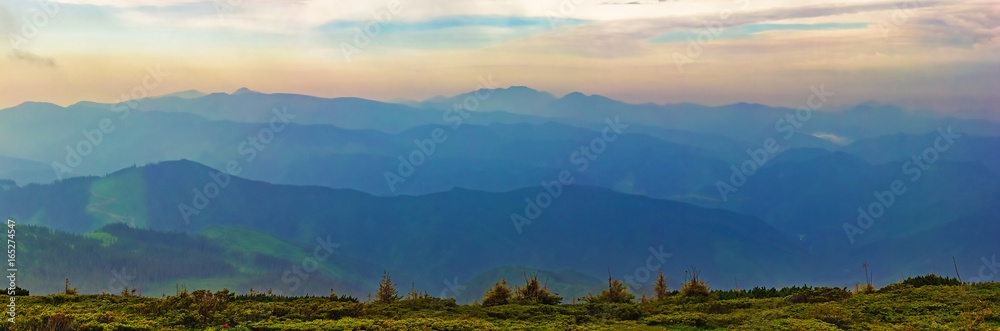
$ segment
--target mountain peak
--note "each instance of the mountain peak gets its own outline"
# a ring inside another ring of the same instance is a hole
[[[539,92],[539,91],[526,86],[511,86],[506,89],[506,90],[511,91],[532,92]]]
[[[197,90],[191,90],[181,91],[168,94],[159,97],[176,97],[184,99],[191,99],[201,97],[208,94],[201,92]]]
[[[244,94],[257,93],[259,94],[260,92],[255,91],[251,90],[246,87],[243,87],[239,89],[232,93],[232,95],[240,95]]]
[[[623,104],[623,102],[605,97],[597,94],[589,95],[579,92],[571,92],[562,97],[561,100],[568,101],[577,101],[598,102],[618,104]]]
[[[58,110],[64,108],[60,106],[52,103],[45,102],[41,102],[27,101],[13,107],[7,109],[15,109],[36,110],[40,109],[49,110]]]
[[[486,88],[482,88],[476,91],[469,93],[474,93],[480,91],[484,91],[494,93],[500,93],[512,96],[521,97],[534,97],[540,95],[551,95],[525,86],[511,86],[506,88],[498,88],[492,89]]]

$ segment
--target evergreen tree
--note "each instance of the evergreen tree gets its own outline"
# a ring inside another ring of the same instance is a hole
[[[666,283],[666,279],[661,270],[658,272],[658,276],[655,282],[654,287],[654,291],[656,296],[656,300],[663,300],[667,298],[670,294]]]
[[[384,273],[379,284],[379,288],[376,294],[375,303],[395,303],[401,299],[395,287],[386,271]]]

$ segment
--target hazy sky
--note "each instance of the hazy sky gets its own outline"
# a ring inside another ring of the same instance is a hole
[[[304,0],[67,0],[58,3],[28,0],[0,0],[0,31],[8,40],[0,49],[7,56],[0,59],[0,109],[28,101],[43,101],[66,105],[83,100],[112,102],[142,83],[148,68],[158,67],[166,74],[152,96],[193,89],[205,92],[231,92],[243,86],[267,93],[286,92],[332,97],[353,96],[382,100],[397,98],[424,99],[437,95],[453,95],[479,88],[479,76],[491,76],[504,86],[523,85],[560,95],[574,91],[603,95],[631,102],[726,104],[744,101],[794,107],[805,102],[810,86],[822,84],[835,93],[833,107],[871,101],[944,111],[967,110],[996,114],[1000,96],[1000,5],[996,0],[967,1],[625,0],[462,0],[326,1]]]

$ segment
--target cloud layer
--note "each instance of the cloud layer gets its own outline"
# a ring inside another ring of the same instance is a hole
[[[182,90],[229,91],[244,85],[267,92],[287,92],[386,99],[399,97],[422,99],[441,94],[455,94],[476,88],[476,77],[492,73],[499,81],[561,93],[579,91],[637,102],[723,104],[743,101],[796,107],[812,85],[825,84],[838,91],[834,106],[874,101],[949,112],[996,114],[1000,84],[1000,7],[989,1],[810,1],[754,0],[697,1],[477,0],[457,2],[440,0],[344,1],[285,0],[135,0],[65,0],[54,6],[46,1],[6,0],[0,8],[0,25],[5,35],[24,36],[25,43],[0,46],[9,56],[0,63],[0,74],[22,78],[0,82],[0,88],[11,91],[0,98],[0,108],[26,101],[51,101],[66,104],[81,100],[111,101],[140,81],[145,66],[158,65],[173,73],[159,94]]]

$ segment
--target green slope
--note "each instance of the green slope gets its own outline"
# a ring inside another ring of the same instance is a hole
[[[168,233],[133,229],[117,223],[83,235],[70,234],[32,225],[18,225],[19,259],[21,263],[19,285],[40,294],[63,292],[65,278],[81,293],[117,293],[126,287],[135,287],[144,295],[153,296],[174,293],[178,286],[219,290],[223,288],[244,292],[252,288],[259,291],[270,289],[286,294],[328,294],[331,287],[342,293],[360,295],[376,288],[378,268],[369,264],[347,258],[336,252],[322,255],[322,260],[314,257],[314,247],[281,239],[248,229],[235,227],[205,229],[203,234]],[[303,262],[308,258],[315,258],[315,262]],[[301,274],[294,273],[296,266]]]

